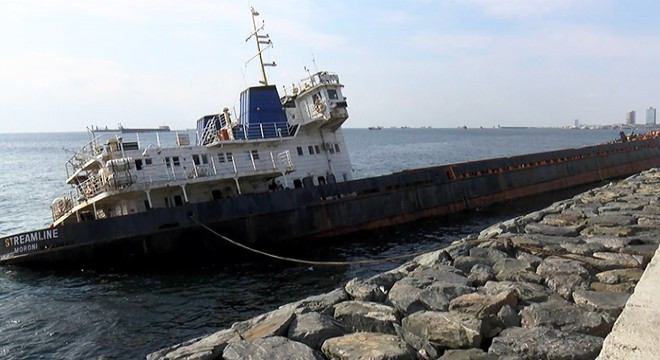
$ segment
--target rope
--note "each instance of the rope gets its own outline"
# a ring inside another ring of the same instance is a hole
[[[251,247],[231,239],[225,236],[220,234],[195,218],[191,216],[190,218],[197,224],[218,237],[240,248],[271,258],[290,262],[308,265],[343,266],[371,264],[375,264],[408,258],[423,255],[431,252],[443,250],[453,245],[451,244],[434,249],[429,249],[417,252],[399,255],[364,260],[344,261],[315,261],[282,256],[273,254],[260,250]],[[530,253],[542,253],[548,255],[555,256],[581,262],[602,271],[601,266],[587,260],[589,258],[599,260],[591,256],[583,256],[585,259],[576,258],[574,254],[563,254],[556,251],[520,244],[514,244],[508,239],[502,239],[492,238],[490,239],[463,240],[461,244],[474,244],[486,242],[499,242],[505,245],[527,251]]]
[[[448,248],[452,244],[433,250],[434,249],[399,255],[364,260],[344,261],[317,261],[294,258],[277,255],[259,250],[233,240],[215,231],[195,218],[191,216],[191,219],[200,226],[222,239],[238,247],[264,256],[280,260],[302,264],[309,265],[349,266],[351,265],[372,264],[380,263],[413,257]],[[490,240],[473,240],[471,241],[466,241],[466,243],[492,241]]]

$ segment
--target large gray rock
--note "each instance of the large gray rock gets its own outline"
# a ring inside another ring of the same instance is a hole
[[[284,336],[287,334],[289,325],[295,316],[294,310],[290,307],[284,307],[261,315],[246,321],[234,323],[231,328],[233,330],[240,334],[244,339],[248,340],[273,336]]]
[[[618,251],[620,249],[628,245],[632,239],[613,236],[587,236],[582,239],[588,244],[597,244],[606,248],[607,249]],[[593,252],[598,252],[597,250]]]
[[[501,282],[489,281],[481,288],[481,292],[489,295],[493,295],[508,291],[513,290],[521,303],[525,305],[538,302],[543,302],[553,297],[559,297],[551,289],[539,284],[524,282],[511,282],[505,281]]]
[[[475,289],[468,285],[472,284],[469,279],[462,275],[461,271],[452,267],[435,265],[433,268],[419,268],[412,272],[406,277],[394,284],[387,295],[386,304],[392,305],[404,314],[409,314],[423,310],[446,310],[451,299],[466,293],[473,292]]]
[[[296,316],[290,325],[287,337],[292,340],[300,342],[316,350],[320,351],[324,341],[330,338],[341,336],[350,333],[350,330],[333,319],[319,313],[309,313]]]
[[[419,356],[424,360],[434,360],[438,358],[440,352],[427,340],[407,330],[398,324],[393,324],[397,335],[416,350]]]
[[[336,304],[348,300],[349,296],[343,288],[338,288],[328,293],[319,295],[311,296],[299,301],[292,303],[291,306],[296,313],[318,312],[332,315],[333,307]]]
[[[603,342],[603,338],[577,333],[566,332],[549,328],[513,328],[505,329],[499,336],[494,338],[488,353],[496,356],[513,358],[523,360],[537,360],[541,359],[554,360],[594,360],[600,352]]]
[[[622,215],[612,214],[602,214],[599,216],[590,218],[586,221],[588,225],[597,225],[605,227],[612,227],[632,225],[636,223],[636,219],[634,217]],[[639,210],[643,207],[639,206]]]
[[[456,349],[452,350],[448,350],[437,360],[499,360],[500,358],[495,355],[489,354],[480,349]]]
[[[452,300],[448,309],[452,310],[474,314],[479,318],[483,319],[490,316],[496,316],[502,307],[507,305],[513,307],[517,305],[518,298],[515,292],[511,289],[501,293],[493,295],[474,293],[463,295]]]
[[[219,358],[228,344],[232,342],[237,342],[242,340],[238,333],[232,330],[225,329],[210,335],[194,339],[150,354],[146,356],[146,360],[210,360]]]
[[[402,320],[402,327],[416,335],[444,349],[451,348],[461,348],[478,347],[482,339],[482,333],[483,321],[473,315],[459,312],[447,312],[421,311],[408,316]]]
[[[549,327],[560,330],[604,337],[609,333],[610,329],[604,319],[599,313],[580,307],[568,302],[557,302],[559,301],[533,304],[524,308],[521,312],[521,322],[522,326],[527,328],[540,327]]]
[[[290,359],[311,360],[323,360],[322,355],[302,343],[296,342],[280,336],[262,338],[251,340],[246,340],[229,344],[224,350],[222,357],[225,360],[286,360]]]
[[[612,265],[612,266],[630,268],[638,268],[643,269],[646,265],[642,256],[619,253],[603,252],[598,252],[591,255],[597,259],[601,259]]]
[[[560,245],[561,247],[570,253],[589,256],[595,252],[604,251],[602,250],[608,249],[604,245],[599,243],[594,242],[592,243],[577,244],[569,243]]]
[[[529,234],[540,234],[552,236],[569,237],[577,236],[583,228],[583,225],[566,226],[562,227],[552,226],[539,223],[530,223],[525,226],[525,232]]]
[[[596,274],[596,276],[600,282],[608,284],[630,283],[634,283],[638,282],[644,272],[644,270],[636,268],[628,268],[624,269],[619,269],[611,270],[603,272]]]
[[[616,317],[621,313],[631,294],[620,292],[615,292],[585,291],[576,291],[573,295],[574,302],[577,304],[586,305],[590,306],[601,312],[608,314],[611,316]]]
[[[493,270],[490,266],[479,264],[477,264],[472,267],[468,276],[468,280],[469,280],[476,286],[483,286],[487,282],[495,279],[495,274]]]
[[[345,286],[346,292],[355,300],[359,300],[377,302],[383,302],[385,299],[388,292],[395,282],[406,276],[406,274],[398,272],[388,272],[377,275],[365,280],[355,278],[349,281]]]
[[[572,300],[572,296],[575,291],[582,290],[589,290],[589,282],[579,275],[560,273],[555,275],[551,275],[547,277],[545,282],[548,287],[553,290],[563,298],[567,300]]]
[[[635,288],[635,284],[631,283],[612,284],[608,284],[599,282],[592,282],[590,285],[590,290],[601,292],[613,292],[628,293],[632,293]]]
[[[393,307],[378,303],[353,300],[355,301],[348,301],[335,305],[334,318],[346,327],[358,332],[377,332],[391,334],[395,333],[392,323],[396,323],[400,320],[397,310]]]
[[[420,255],[413,259],[413,262],[418,265],[424,267],[431,267],[435,265],[451,265],[452,260],[452,256],[445,250],[439,250]]]
[[[487,265],[491,266],[497,261],[508,257],[508,255],[502,251],[490,248],[476,247],[470,250],[470,256],[475,258],[479,258],[483,260]]]
[[[505,258],[499,260],[492,266],[495,273],[495,278],[499,281],[509,281],[530,282],[540,284],[544,280],[533,271],[534,269],[528,261],[511,258]]]
[[[393,335],[364,332],[362,333],[349,334],[341,337],[332,338],[325,341],[322,347],[323,354],[330,359],[346,360],[353,359],[386,360],[417,360],[416,351],[409,345],[399,337]]]
[[[568,213],[549,214],[545,216],[541,222],[543,224],[558,227],[556,226],[563,227],[577,225],[581,224],[586,215],[578,212]]]
[[[454,259],[453,266],[467,274],[470,273],[473,266],[478,264],[485,265],[490,265],[490,261],[484,258],[469,256],[459,256]]]
[[[585,268],[584,264],[578,261],[555,256],[550,256],[542,261],[536,270],[537,274],[545,278],[558,274],[572,274],[580,276],[586,280],[590,279],[591,275],[589,270]]]
[[[498,319],[504,328],[515,327],[520,327],[521,323],[521,319],[519,314],[517,310],[513,307],[508,305],[504,305],[497,314]]]

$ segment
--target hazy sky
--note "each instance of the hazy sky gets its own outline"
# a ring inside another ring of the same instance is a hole
[[[275,46],[266,53],[266,60],[278,62],[278,67],[269,70],[269,81],[281,87],[305,77],[304,67],[337,73],[345,87],[350,116],[346,127],[389,126],[477,127],[508,126],[570,126],[576,118],[585,124],[623,123],[627,111],[635,109],[640,123],[648,106],[660,107],[660,3],[656,0],[480,0],[316,1],[294,0],[261,1],[197,0],[0,0],[0,132],[84,131],[89,125],[138,127],[168,125],[175,129],[194,128],[196,118],[237,105],[239,91],[259,82],[257,63],[244,64],[255,52],[254,42],[244,42],[251,31],[250,5],[258,9]]]

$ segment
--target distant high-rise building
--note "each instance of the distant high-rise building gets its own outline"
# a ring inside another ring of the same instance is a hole
[[[626,120],[626,124],[629,125],[635,125],[636,123],[635,115],[636,115],[635,111],[634,110],[627,112]]]
[[[574,121],[574,125],[577,129],[578,128],[580,127],[580,123],[579,119],[575,119]]]
[[[649,107],[646,111],[646,125],[651,125],[655,126],[656,124],[656,109],[652,107]]]

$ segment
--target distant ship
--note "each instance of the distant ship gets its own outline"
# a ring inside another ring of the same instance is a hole
[[[371,126],[367,128],[370,130],[381,130],[384,128],[381,126]]]
[[[123,133],[131,133],[154,132],[170,132],[170,127],[165,125],[160,126],[156,128],[126,128],[121,123],[115,128],[108,128],[107,126],[102,128],[98,126],[92,126],[91,131],[94,132],[102,132]]]

